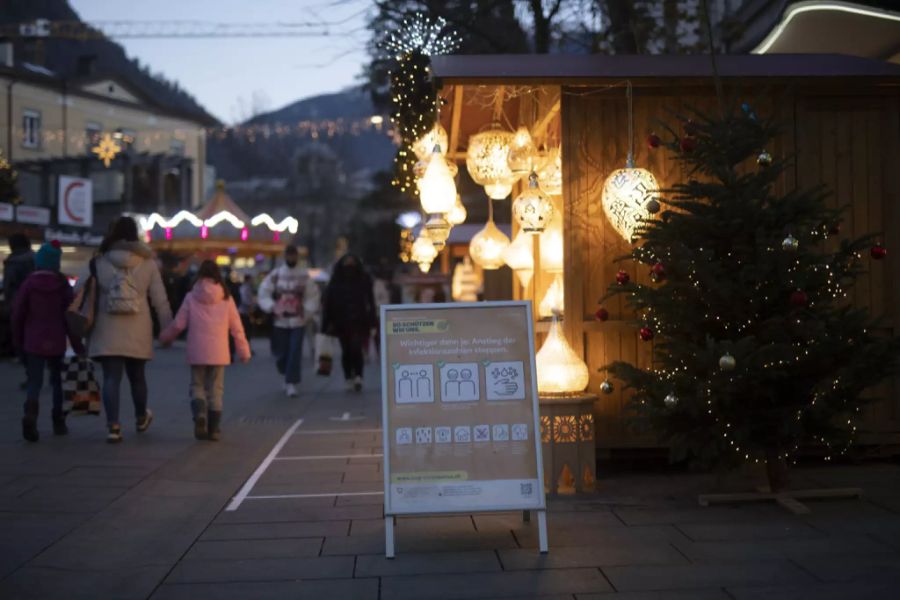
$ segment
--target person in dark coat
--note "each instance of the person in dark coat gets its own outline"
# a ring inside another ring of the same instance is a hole
[[[342,365],[348,389],[361,390],[364,358],[363,351],[369,340],[372,328],[376,326],[375,304],[373,293],[373,283],[358,257],[347,253],[336,264],[326,290],[323,317],[323,332],[328,335],[336,336],[340,341],[342,352]]]
[[[17,349],[24,354],[28,377],[23,422],[23,437],[30,442],[38,441],[37,419],[39,410],[39,399],[45,369],[49,370],[53,404],[52,413],[53,430],[55,435],[63,435],[68,432],[62,407],[63,399],[61,375],[67,335],[77,353],[84,354],[84,349],[80,340],[68,334],[65,315],[67,309],[73,300],[74,293],[66,278],[59,272],[61,251],[58,241],[43,244],[35,256],[35,271],[30,274],[21,285],[16,296],[13,312],[14,338]]]
[[[31,249],[30,242],[27,236],[21,233],[11,234],[8,241],[10,254],[4,261],[3,286],[4,296],[7,303],[12,306],[18,289],[35,267],[34,258],[35,256]]]

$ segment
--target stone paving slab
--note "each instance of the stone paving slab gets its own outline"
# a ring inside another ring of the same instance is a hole
[[[286,599],[297,600],[322,600],[327,599],[377,600],[379,596],[377,579],[346,579],[344,580],[331,580],[279,582],[195,584],[164,584],[152,595],[151,600],[196,600],[200,598],[214,598],[218,600],[282,600]]]
[[[857,554],[845,556],[798,556],[793,561],[821,581],[830,582],[866,581],[887,581],[894,582],[898,587],[898,596],[900,596],[900,557],[896,554],[874,554],[864,555]]]
[[[228,560],[278,558],[298,558],[319,556],[325,538],[290,538],[288,539],[237,540],[203,541],[196,542],[185,556],[183,560]]]
[[[748,519],[742,522],[724,523],[690,523],[680,524],[675,526],[693,541],[720,541],[729,540],[733,541],[750,540],[780,540],[821,537],[825,535],[811,526],[798,520],[785,517],[781,517],[773,520]]]
[[[897,596],[897,584],[873,583],[860,582],[851,584],[815,584],[803,586],[773,587],[767,586],[743,588],[739,587],[731,587],[727,588],[728,596],[734,600],[894,600]]]
[[[250,501],[241,506],[240,510],[221,513],[216,519],[215,523],[220,524],[253,523],[271,523],[299,521],[341,521],[363,519],[382,519],[383,513],[381,503],[343,506],[333,506],[334,498],[315,498],[323,501],[321,505],[312,507],[299,507],[289,506],[287,501],[282,503],[283,508],[270,506],[274,501],[258,502]]]
[[[265,523],[230,524],[212,524],[203,533],[200,540],[241,540],[264,539],[316,537],[331,536],[346,536],[350,525],[350,521],[313,521],[309,522]]]
[[[352,578],[354,571],[354,557],[325,557],[293,558],[274,558],[227,560],[183,560],[173,570],[165,583],[201,583],[224,582],[274,581],[284,580]]]
[[[815,582],[812,576],[788,561],[772,561],[770,562],[746,562],[739,565],[702,565],[648,566],[624,566],[604,567],[603,571],[617,591],[667,590],[772,584],[796,585]]]
[[[422,575],[403,577],[382,577],[381,600],[454,600],[463,599],[521,597],[560,594],[573,594],[591,592],[614,591],[609,583],[598,569],[565,569],[561,570],[538,572],[534,571],[506,572],[486,574],[478,573],[451,575]]]
[[[172,567],[165,565],[155,566],[124,567],[111,570],[81,570],[77,571],[63,570],[52,567],[23,567],[0,582],[0,597],[19,600],[44,600],[48,598],[85,599],[114,598],[118,600],[135,600],[148,598]]]
[[[728,595],[724,590],[718,589],[696,589],[688,591],[662,591],[640,592],[627,592],[611,594],[576,594],[577,600],[733,600],[732,596]]]
[[[867,555],[893,552],[892,548],[866,535],[840,535],[809,539],[765,540],[746,541],[696,542],[677,541],[672,543],[692,562],[727,562],[767,560],[831,555],[835,556],[858,555]]]
[[[548,554],[542,555],[532,548],[522,549],[502,550],[498,552],[504,570],[552,569],[579,568],[625,565],[649,565],[684,564],[688,562],[683,555],[670,545],[657,542],[641,542],[616,540],[609,543],[599,541],[595,546],[572,547],[553,547]]]
[[[399,554],[393,559],[387,559],[382,555],[364,555],[358,557],[355,572],[358,577],[409,575],[496,572],[501,571],[501,565],[495,552],[487,550],[482,551]]]

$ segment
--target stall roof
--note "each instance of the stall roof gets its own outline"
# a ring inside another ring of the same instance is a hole
[[[707,78],[712,75],[710,56],[706,55],[596,55],[531,54],[527,55],[459,55],[437,56],[432,59],[432,72],[443,84],[468,83],[498,84],[520,82],[552,84],[573,83],[588,83],[592,80],[627,79],[676,79]],[[717,55],[718,70],[721,76],[728,78],[851,78],[862,77],[900,80],[900,65],[851,56],[832,54],[768,54],[764,55]]]

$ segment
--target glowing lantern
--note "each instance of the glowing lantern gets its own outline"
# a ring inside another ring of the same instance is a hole
[[[512,185],[516,179],[509,166],[507,159],[514,134],[508,131],[501,129],[499,123],[495,122],[489,129],[474,135],[469,138],[466,161],[468,171],[473,180],[478,184],[484,186],[489,197],[493,199],[503,199],[511,193]]]
[[[411,259],[418,264],[422,273],[428,273],[432,263],[437,256],[438,252],[426,231],[423,231],[416,239],[412,246],[411,253]]]
[[[562,272],[564,269],[564,253],[563,236],[562,217],[558,210],[555,210],[549,224],[540,237],[540,266],[542,270],[550,272]]]
[[[440,123],[436,123],[432,129],[420,138],[413,144],[412,149],[416,156],[421,160],[427,160],[436,145],[443,149],[448,149],[448,136],[447,132]]]
[[[553,215],[553,205],[549,197],[544,193],[539,185],[536,173],[532,171],[530,175],[528,188],[513,202],[513,214],[524,232],[530,234],[539,234],[545,230]]]
[[[581,392],[586,388],[589,382],[589,372],[585,363],[574,351],[568,343],[562,332],[557,316],[554,315],[547,337],[536,356],[536,363],[538,390],[540,394],[564,394]]]
[[[459,194],[457,194],[456,201],[452,210],[447,215],[447,220],[451,227],[461,224],[466,221],[467,214],[467,210],[462,202]]]
[[[440,153],[440,147],[435,146],[431,159],[422,178],[417,181],[421,204],[426,214],[445,214],[451,211],[455,204],[456,198],[456,187],[452,176],[443,157]]]
[[[474,235],[470,243],[469,252],[472,260],[486,270],[494,270],[503,266],[503,252],[510,243],[509,238],[497,228],[493,220],[492,200],[489,200],[489,217],[484,227]]]
[[[518,278],[522,287],[527,287],[533,277],[534,263],[532,246],[533,244],[532,237],[521,230],[520,230],[510,245],[503,251],[502,256],[505,263],[514,271]]]
[[[549,317],[555,314],[562,314],[564,310],[564,284],[561,274],[557,272],[552,283],[545,294],[538,307],[538,315],[542,318]]]
[[[509,167],[514,176],[519,177],[524,177],[533,170],[536,166],[535,162],[537,155],[536,149],[529,131],[526,127],[518,127],[511,144],[507,158]]]
[[[537,171],[541,189],[547,194],[553,196],[557,196],[562,195],[562,190],[563,184],[562,182],[561,147],[554,147],[548,154],[546,159]]]
[[[451,227],[448,221],[440,214],[433,214],[425,224],[425,229],[435,249],[439,250],[443,249],[449,236]]]
[[[627,241],[631,242],[640,226],[642,220],[652,218],[646,206],[658,189],[658,183],[654,176],[645,169],[633,167],[633,162],[629,161],[627,167],[613,171],[605,181],[602,194],[602,203],[605,214],[616,231]]]

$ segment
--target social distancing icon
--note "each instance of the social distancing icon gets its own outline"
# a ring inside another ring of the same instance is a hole
[[[427,403],[434,402],[434,369],[432,364],[399,364],[395,369],[395,399],[398,404],[417,403]]]

